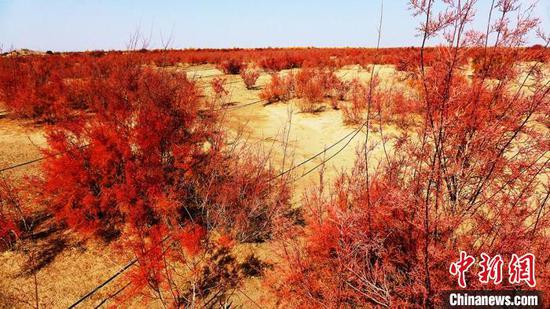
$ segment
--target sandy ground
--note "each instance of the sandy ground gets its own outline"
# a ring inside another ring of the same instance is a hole
[[[242,132],[244,137],[264,151],[273,153],[274,166],[283,170],[299,163],[324,150],[357,128],[344,125],[341,112],[327,106],[326,110],[317,114],[300,113],[295,100],[288,103],[278,103],[265,106],[261,103],[226,111],[223,122],[233,133]],[[90,243],[80,243],[68,232],[59,232],[64,240],[60,253],[46,266],[38,272],[40,307],[45,308],[61,308],[66,307],[124,266],[131,258],[131,254],[118,252],[112,246]],[[42,128],[29,122],[0,116],[0,168],[6,166],[34,159],[40,155],[40,148],[47,146]],[[319,157],[296,169],[291,176],[296,179],[294,191],[295,201],[299,201],[305,191],[318,181],[319,176],[316,170],[303,177],[304,173],[313,169],[324,160],[339,152],[326,163],[324,177],[329,184],[340,171],[350,168],[354,163],[356,151],[364,144],[365,135],[362,131],[346,146],[348,138]],[[33,299],[33,276],[22,274],[21,270],[27,258],[23,252],[0,252],[0,308],[11,306],[1,302],[2,298],[11,297]],[[229,93],[228,102],[235,106],[257,101],[260,90],[270,79],[269,74],[263,74],[258,81],[256,90],[247,90],[239,75],[226,76]],[[267,298],[258,279],[247,281],[242,291],[234,295],[234,303],[247,308],[255,308],[254,302],[261,302]],[[188,76],[206,87],[205,95],[209,97],[208,83],[214,77],[223,74],[211,65],[195,66],[177,66],[171,69],[188,71]],[[121,276],[85,302],[82,307],[93,307],[127,282]],[[337,74],[342,78],[367,80],[370,76],[369,71],[356,66],[344,67]],[[39,163],[9,171],[15,178],[38,173]],[[243,253],[252,252],[269,257],[269,244],[241,248]],[[381,80],[393,74],[393,67],[379,67]],[[383,155],[379,146],[370,156],[376,161]],[[376,132],[370,136],[371,144],[381,141]],[[41,228],[47,230],[52,220],[46,220]],[[51,246],[46,240],[39,240],[41,246]],[[17,307],[31,307],[31,304],[18,303]]]

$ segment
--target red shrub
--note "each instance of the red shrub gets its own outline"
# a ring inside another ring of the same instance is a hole
[[[229,94],[228,90],[225,89],[225,86],[227,79],[222,77],[217,77],[213,79],[212,79],[210,83],[215,95],[216,99],[220,99],[223,98]]]
[[[229,74],[236,75],[240,73],[241,71],[245,66],[245,64],[241,61],[237,59],[232,58],[228,60],[226,60],[221,62],[218,66],[225,74]]]
[[[427,15],[429,27],[422,28],[426,39],[440,34],[447,44],[431,56],[429,69],[418,64],[422,71],[415,87],[406,101],[416,115],[408,114],[415,124],[400,128],[402,134],[391,140],[392,150],[384,159],[373,162],[371,153],[380,146],[367,138],[353,170],[340,176],[328,192],[323,183],[310,191],[305,202],[307,224],[303,231],[304,240],[286,243],[281,251],[286,261],[274,273],[273,286],[282,307],[347,307],[430,308],[443,306],[442,291],[458,288],[457,280],[449,272],[449,267],[462,250],[478,258],[483,252],[490,256],[501,255],[509,260],[513,254],[533,253],[537,260],[537,289],[547,291],[550,274],[550,254],[546,248],[550,238],[550,212],[544,210],[549,196],[547,165],[548,142],[535,117],[548,111],[548,80],[535,73],[529,73],[533,82],[527,91],[516,84],[521,72],[517,64],[518,59],[500,58],[494,66],[498,83],[486,83],[492,65],[480,76],[466,77],[462,70],[469,56],[469,40],[459,40],[471,24],[474,1],[466,1],[460,6],[443,7],[440,15],[435,9],[441,7],[429,1],[410,1],[415,14]],[[495,7],[505,17],[491,26],[502,40],[480,63],[491,63],[491,54],[503,47],[516,48],[535,23],[516,6],[516,1],[499,1]],[[504,280],[499,284],[481,284],[472,268],[468,281],[468,289],[531,289],[525,284],[513,284]],[[518,17],[517,28],[507,19],[508,15]],[[374,111],[379,103],[371,101]]]
[[[416,72],[418,68],[420,62],[420,58],[419,51],[416,51],[413,49],[410,50],[397,52],[395,56],[397,59],[395,60],[396,66],[396,71]]]
[[[491,50],[489,54],[479,53],[472,58],[472,65],[475,75],[478,77],[501,80],[509,77],[511,73],[510,69],[518,58],[520,60],[519,51],[515,51],[508,49],[499,49],[497,50]]]
[[[319,71],[312,69],[308,68],[304,68],[298,72],[295,76],[296,92],[296,97],[305,99],[308,103],[319,103],[324,99],[325,95],[325,90],[323,82],[319,75]]]
[[[271,74],[271,82],[264,88],[260,94],[260,98],[263,100],[266,100],[270,103],[281,101],[287,101],[291,99],[293,95],[294,90],[293,75],[289,74],[283,77],[279,74]]]
[[[93,82],[97,93],[94,117],[60,125],[48,132],[49,154],[62,154],[50,157],[44,162],[39,202],[45,203],[56,218],[81,234],[97,236],[107,240],[120,236],[120,244],[126,251],[129,247],[140,259],[139,267],[132,275],[132,287],[125,293],[128,297],[143,292],[144,287],[167,294],[176,283],[181,293],[197,293],[192,303],[186,303],[184,298],[172,300],[173,305],[197,306],[211,297],[222,300],[227,297],[229,289],[242,283],[247,274],[230,272],[242,267],[230,253],[228,248],[219,248],[210,241],[212,233],[221,233],[243,242],[261,242],[273,237],[278,223],[285,220],[290,198],[288,188],[282,182],[269,182],[275,172],[261,164],[266,161],[247,155],[247,150],[235,149],[233,153],[223,147],[223,133],[216,130],[216,114],[205,117],[198,113],[200,103],[195,85],[182,74],[155,70],[136,64],[124,62],[110,64],[108,77]],[[198,260],[189,271],[194,275],[184,282],[172,282],[174,265],[187,262],[195,256]],[[210,283],[213,279],[219,281],[213,296]],[[163,242],[170,237],[170,244]]]
[[[286,52],[281,54],[282,53],[276,54],[272,53],[272,55],[261,59],[259,63],[260,66],[267,71],[272,72],[278,72],[284,70],[297,68],[301,67],[303,62],[306,57],[302,56],[299,56],[295,53],[291,55],[289,52]]]
[[[285,262],[271,275],[284,277],[274,280],[280,284],[273,286],[282,305],[293,307],[314,307],[320,303],[330,308],[335,308],[345,304],[351,307],[358,306],[407,307],[422,299],[422,287],[416,271],[421,263],[421,257],[417,252],[421,247],[421,242],[415,241],[420,237],[417,226],[419,221],[410,222],[409,218],[415,218],[413,209],[403,206],[406,201],[406,192],[401,191],[397,179],[371,179],[370,197],[365,188],[364,162],[358,162],[352,174],[340,176],[330,196],[322,197],[314,193],[310,194],[304,205],[308,212],[303,244],[286,246],[284,253]],[[368,197],[373,201],[369,206]]]
[[[304,68],[295,75],[296,93],[296,97],[303,99],[303,100],[299,102],[300,108],[303,112],[317,112],[320,108],[320,103],[324,101],[325,98],[330,98],[333,106],[336,106],[336,101],[344,98],[347,87],[335,74],[333,70],[329,69],[309,68]]]
[[[66,86],[61,75],[63,72],[56,62],[48,57],[36,59],[18,58],[12,58],[2,59],[0,73],[0,100],[4,101],[9,109],[13,110],[16,115],[22,117],[35,118],[42,121],[53,122],[68,115],[67,100],[65,96]]]
[[[367,108],[368,100],[368,90],[366,86],[357,80],[354,80],[351,84],[350,91],[350,95],[351,99],[349,103],[341,105],[341,109],[343,114],[345,124],[358,124],[363,122]]]
[[[256,82],[260,75],[260,71],[256,68],[250,66],[245,69],[241,70],[240,74],[244,82],[247,89],[253,89],[255,86]]]

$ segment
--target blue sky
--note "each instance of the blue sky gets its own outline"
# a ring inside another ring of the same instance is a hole
[[[11,47],[58,51],[104,49],[124,49],[131,35],[138,29],[145,37],[151,37],[151,47],[159,47],[161,34],[166,38],[172,33],[174,48],[200,47],[205,48],[243,47],[336,46],[375,46],[380,6],[380,0],[233,0],[229,1],[215,0],[148,1],[131,0],[0,0],[0,43],[5,51]],[[404,46],[419,45],[420,38],[415,36],[418,22],[410,14],[406,0],[385,0],[382,46]],[[544,30],[550,31],[550,0],[541,0],[536,13],[541,17]],[[479,15],[486,14],[490,0],[479,0]]]

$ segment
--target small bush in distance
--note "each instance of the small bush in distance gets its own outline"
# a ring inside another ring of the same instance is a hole
[[[341,108],[343,115],[345,124],[358,124],[363,121],[364,116],[367,106],[367,101],[368,91],[365,85],[364,85],[357,80],[354,80],[351,84],[350,96],[351,102],[342,105]]]
[[[215,100],[220,100],[226,97],[229,93],[227,89],[225,89],[225,86],[227,79],[222,77],[217,77],[213,79],[210,83],[215,96]]]
[[[281,101],[287,101],[291,99],[293,95],[294,89],[294,79],[292,74],[283,77],[279,74],[271,74],[271,82],[264,88],[260,94],[260,98],[269,102],[269,103],[273,103]]]
[[[239,74],[244,67],[245,65],[242,61],[235,59],[231,59],[223,61],[217,66],[226,74],[236,75]]]
[[[344,99],[348,86],[337,77],[333,69],[327,68],[304,68],[295,76],[296,92],[296,97],[303,99],[299,104],[300,108],[303,112],[316,112],[320,110],[321,104],[326,98],[330,98],[332,106],[337,110],[337,100],[341,100]]]
[[[296,94],[298,98],[302,98],[311,103],[318,103],[322,101],[325,95],[325,90],[322,78],[320,77],[318,70],[308,68],[304,68],[298,72],[295,76],[296,84]]]
[[[240,74],[244,82],[247,89],[253,89],[260,75],[260,72],[258,68],[250,66],[249,65],[246,69],[242,70],[241,70]]]

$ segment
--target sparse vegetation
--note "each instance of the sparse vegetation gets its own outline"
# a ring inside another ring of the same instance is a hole
[[[240,74],[245,84],[246,88],[250,90],[254,88],[258,79],[260,75],[260,72],[258,68],[254,66],[248,66],[245,70],[241,70]]]
[[[172,308],[233,308],[245,303],[261,307],[308,308],[437,308],[443,306],[442,292],[458,288],[448,269],[460,251],[493,256],[532,253],[536,256],[536,288],[508,282],[485,284],[471,279],[469,289],[536,289],[548,294],[550,274],[548,246],[550,231],[548,152],[550,97],[549,77],[550,39],[538,31],[545,44],[524,48],[527,37],[539,24],[517,0],[496,0],[487,29],[473,31],[477,1],[408,1],[413,14],[426,22],[419,29],[422,46],[407,48],[327,48],[164,50],[138,49],[139,37],[132,37],[132,51],[97,51],[73,53],[14,51],[0,57],[0,119],[0,125],[8,129],[0,135],[0,244],[0,275],[18,285],[0,284],[0,307],[67,307],[80,299],[87,306],[108,305],[126,307],[146,306]],[[59,280],[67,297],[58,301],[59,291],[52,291]],[[78,286],[66,278],[75,274],[82,277]],[[114,276],[102,266],[113,263]],[[261,294],[247,295],[261,285]],[[85,253],[93,246],[99,254]]]
[[[273,103],[281,101],[287,101],[291,99],[295,88],[293,80],[293,75],[289,74],[285,76],[281,76],[281,74],[272,74],[270,83],[264,88],[260,94],[260,98],[269,102],[269,103]]]

